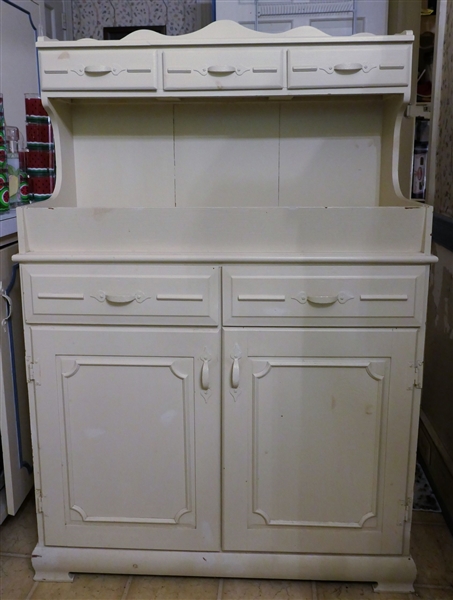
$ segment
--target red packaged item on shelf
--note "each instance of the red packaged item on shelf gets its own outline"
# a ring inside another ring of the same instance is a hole
[[[26,132],[27,142],[53,143],[54,140],[52,126],[48,123],[26,123]]]

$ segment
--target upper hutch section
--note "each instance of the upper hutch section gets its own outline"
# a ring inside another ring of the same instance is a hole
[[[160,98],[188,97],[257,96],[317,95],[403,93],[408,99],[411,74],[411,46],[413,39],[412,32],[389,36],[377,36],[366,34],[343,37],[332,37],[312,27],[303,27],[280,34],[267,34],[251,31],[231,21],[218,21],[195,33],[176,37],[169,37],[150,31],[136,32],[119,41],[82,40],[75,42],[61,42],[39,38],[41,90],[50,96],[86,97],[90,92],[99,97],[101,92]]]
[[[42,97],[54,125],[57,154],[57,183],[53,197],[42,206],[69,207],[214,208],[353,207],[406,206],[397,179],[400,122],[410,93],[412,33],[387,36],[361,35],[335,38],[309,26],[278,34],[265,34],[248,30],[234,22],[220,21],[192,34],[172,38],[149,31],[138,31],[119,41],[80,40],[75,42],[61,42],[42,38],[38,41]]]

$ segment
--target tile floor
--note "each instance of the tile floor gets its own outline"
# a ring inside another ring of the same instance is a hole
[[[82,574],[76,575],[73,583],[54,583],[34,582],[30,556],[36,542],[36,531],[33,494],[31,495],[15,517],[8,517],[0,528],[0,600],[92,600],[264,600],[365,600],[373,598],[377,600],[453,600],[453,538],[445,523],[441,514],[415,511],[413,519],[412,552],[418,571],[414,594],[374,594],[370,584],[259,580],[188,578],[116,575],[100,575]]]

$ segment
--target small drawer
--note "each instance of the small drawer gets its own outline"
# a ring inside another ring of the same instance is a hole
[[[332,266],[258,267],[232,267],[223,269],[223,285],[224,325],[275,326],[325,325],[340,326],[420,326],[423,308],[423,287],[425,268],[417,266],[401,267]]]
[[[40,52],[41,83],[43,91],[64,90],[75,90],[79,91],[90,90],[157,90],[157,54],[155,50],[139,49],[132,49],[122,50],[110,49],[93,51],[76,49],[64,51],[56,50]]]
[[[372,46],[367,47],[352,44],[347,46],[305,47],[288,51],[288,89],[309,88],[361,88],[384,87],[406,87],[410,85],[411,71],[411,45]]]
[[[21,267],[24,290],[26,322],[33,323],[138,324],[215,326],[219,324],[220,299],[219,284],[219,267],[126,265],[26,265]]]
[[[284,52],[280,49],[257,49],[245,52],[241,49],[234,49],[222,48],[220,49],[172,49],[163,51],[163,82],[164,90],[236,90],[259,89],[282,89],[284,85]]]

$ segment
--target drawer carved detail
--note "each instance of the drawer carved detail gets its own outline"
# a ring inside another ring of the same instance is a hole
[[[89,296],[100,302],[109,302],[115,304],[126,304],[130,303],[134,301],[141,303],[152,297],[146,296],[143,292],[139,291],[132,295],[112,295],[105,292],[101,290],[96,294]]]
[[[305,304],[308,302],[312,304],[321,305],[330,305],[336,302],[343,304],[350,300],[354,299],[353,295],[349,293],[344,291],[340,292],[336,295],[309,295],[305,292],[301,291],[297,296],[291,298],[295,300],[301,304]]]

